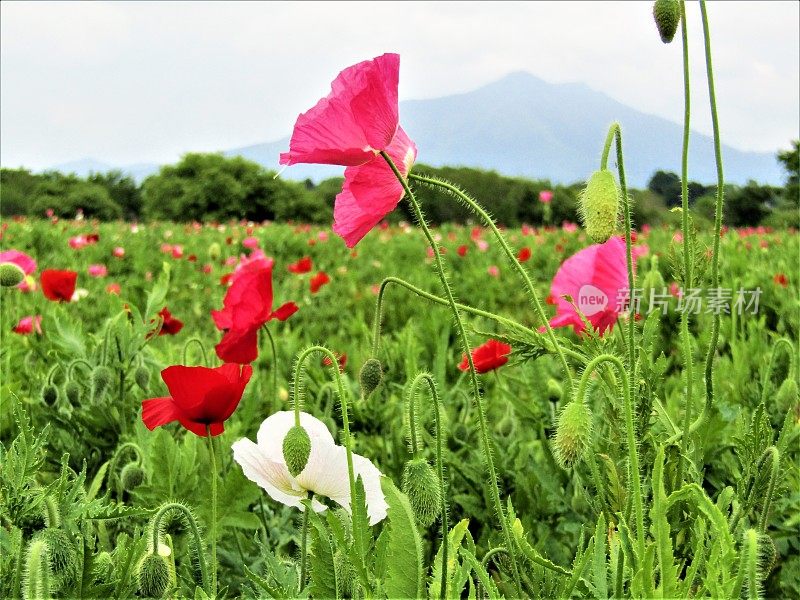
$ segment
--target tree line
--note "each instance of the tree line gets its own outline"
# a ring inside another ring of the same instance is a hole
[[[37,174],[25,169],[0,169],[0,215],[42,216],[49,210],[61,217],[73,217],[80,209],[85,216],[104,220],[125,219],[129,220],[220,221],[243,218],[257,222],[266,220],[322,223],[331,222],[334,199],[341,189],[342,178],[332,178],[316,183],[285,180],[255,163],[240,157],[226,157],[220,154],[188,153],[175,164],[163,166],[159,172],[144,179],[140,184],[121,172],[93,173],[85,178],[53,171]],[[493,171],[464,167],[432,167],[417,164],[414,171],[441,177],[467,189],[491,209],[499,223],[511,227],[526,223],[533,225],[577,220],[577,203],[583,184],[559,185],[548,181],[505,176]],[[792,148],[776,155],[788,174],[785,187],[762,185],[752,181],[743,186],[726,185],[724,222],[731,226],[764,225],[800,227],[800,150],[798,141],[793,141]],[[636,224],[671,222],[679,218],[669,210],[681,204],[681,183],[678,174],[657,170],[644,190],[629,190],[633,203],[633,219]],[[470,216],[458,203],[441,197],[439,192],[422,187],[417,192],[432,222],[466,222]],[[688,194],[696,219],[713,220],[715,187],[689,181]],[[402,203],[390,218],[411,220],[411,215]],[[545,190],[553,192],[552,200],[547,206],[539,201],[539,193]]]

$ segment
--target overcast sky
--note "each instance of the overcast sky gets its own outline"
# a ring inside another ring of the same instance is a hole
[[[56,3],[1,2],[0,157],[3,166],[26,166],[35,169],[90,156],[115,165],[173,161],[185,151],[212,151],[275,140],[289,133],[296,116],[328,92],[331,79],[345,66],[390,50],[401,53],[400,99],[435,97],[470,90],[517,70],[526,70],[550,82],[583,82],[635,108],[680,122],[683,113],[680,44],[662,45],[652,24],[651,2],[429,3],[254,3],[248,2]],[[745,150],[775,151],[799,136],[799,2],[716,2],[708,5],[723,140]],[[710,134],[699,7],[687,2],[694,103],[693,128]]]

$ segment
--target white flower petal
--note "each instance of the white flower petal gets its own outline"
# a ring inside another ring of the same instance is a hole
[[[312,439],[312,448],[307,465],[297,478],[298,482],[305,488],[319,495],[325,496],[349,508],[349,483],[345,448],[334,444],[329,445]]]
[[[384,519],[387,515],[388,505],[383,494],[380,481],[382,474],[374,464],[368,459],[357,454],[353,454],[354,475],[356,479],[360,476],[362,479],[365,491],[367,508],[370,524],[373,525]]]
[[[301,507],[300,500],[306,497],[305,490],[294,490],[293,481],[286,468],[285,464],[273,461],[264,455],[259,446],[247,438],[236,441],[232,446],[235,461],[241,466],[246,477],[264,489],[271,498],[288,506]]]
[[[280,411],[271,415],[261,423],[257,436],[258,444],[263,454],[271,460],[284,463],[283,452],[283,441],[289,430],[295,424],[293,411]],[[306,430],[312,441],[312,450],[315,439],[322,443],[335,445],[335,441],[324,423],[308,413],[300,412],[300,425]]]

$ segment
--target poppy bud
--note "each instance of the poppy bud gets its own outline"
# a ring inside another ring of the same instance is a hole
[[[553,402],[560,400],[563,394],[563,390],[559,382],[552,378],[549,378],[546,384],[547,388],[547,395],[549,400]]]
[[[591,438],[592,422],[592,415],[584,402],[574,399],[560,412],[558,419],[554,443],[555,447],[555,455],[562,468],[568,468],[581,459],[589,444]]]
[[[608,169],[602,169],[592,174],[579,198],[578,212],[588,235],[596,243],[603,243],[610,238],[617,226],[619,203],[619,196],[616,181],[613,174]]]
[[[158,554],[154,553],[146,555],[140,564],[138,574],[139,586],[139,590],[142,596],[146,598],[162,598],[169,584],[170,578],[170,570],[166,558]]]
[[[294,478],[302,472],[306,465],[310,454],[311,446],[310,438],[306,430],[301,426],[295,424],[287,433],[282,446],[284,459],[290,473]]]
[[[789,410],[798,403],[798,385],[796,381],[792,376],[783,381],[775,396],[775,404],[783,413]]]
[[[356,597],[356,576],[355,571],[348,557],[341,550],[337,550],[334,555],[334,566],[338,588],[342,598],[351,598]]]
[[[113,568],[113,560],[110,553],[106,551],[102,551],[95,557],[92,570],[95,580],[101,582],[105,583],[109,577],[110,573]]]
[[[144,391],[148,391],[150,380],[150,370],[143,366],[139,366],[135,371],[134,375],[134,379],[139,388]]]
[[[430,526],[436,519],[439,514],[442,492],[439,481],[433,469],[425,459],[415,458],[406,463],[403,471],[402,490],[408,497],[413,511],[419,524],[424,527]]]
[[[221,254],[221,247],[219,243],[213,242],[208,249],[208,255],[211,260],[215,261],[220,258]]]
[[[514,431],[514,421],[510,414],[506,413],[501,420],[500,420],[495,428],[496,433],[503,437],[508,437],[512,435]]]
[[[48,383],[42,388],[41,397],[45,404],[49,406],[53,406],[58,401],[59,395],[58,389],[55,385]]]
[[[144,470],[137,464],[132,462],[123,467],[120,475],[120,479],[123,489],[130,491],[134,489],[143,483],[145,476]]]
[[[666,43],[670,43],[673,39],[680,21],[681,15],[679,0],[656,0],[653,6],[653,16],[662,42]]]
[[[374,358],[369,358],[363,365],[359,374],[359,380],[364,397],[368,397],[380,384],[383,378],[382,366],[379,360]]]
[[[283,402],[287,402],[289,398],[289,393],[287,389],[282,387],[281,387],[278,392],[278,396],[282,403]]]
[[[20,284],[25,279],[25,273],[18,265],[9,262],[0,263],[0,286],[5,287],[14,287]]]
[[[53,589],[68,587],[76,580],[78,573],[78,558],[75,546],[69,534],[62,529],[48,528],[38,534],[47,543],[49,564],[53,578]]]
[[[658,255],[652,255],[650,262],[650,269],[642,280],[642,288],[645,290],[663,290],[666,286],[664,279],[660,272],[658,265]]]
[[[92,401],[96,403],[101,400],[109,386],[110,386],[113,375],[110,369],[104,365],[100,365],[93,370],[92,377]]]
[[[76,381],[72,380],[68,380],[64,386],[64,394],[67,400],[71,405],[76,406],[80,404],[81,394],[81,387]]]

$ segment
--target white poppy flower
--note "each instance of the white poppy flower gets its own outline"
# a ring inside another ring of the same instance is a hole
[[[338,446],[324,423],[310,414],[300,412],[300,423],[309,435],[311,447],[307,464],[297,477],[293,477],[288,470],[283,454],[283,440],[295,423],[293,411],[281,411],[269,416],[262,424],[257,434],[257,444],[246,438],[239,440],[232,445],[234,459],[241,466],[246,477],[264,489],[271,498],[286,505],[304,509],[301,500],[308,497],[308,492],[313,492],[315,496],[326,496],[350,511],[350,494],[346,453],[346,448]],[[368,516],[372,525],[386,517],[388,507],[380,485],[381,472],[366,458],[352,453],[354,478],[361,477],[365,491]],[[317,512],[322,512],[327,508],[314,497],[312,507]]]

